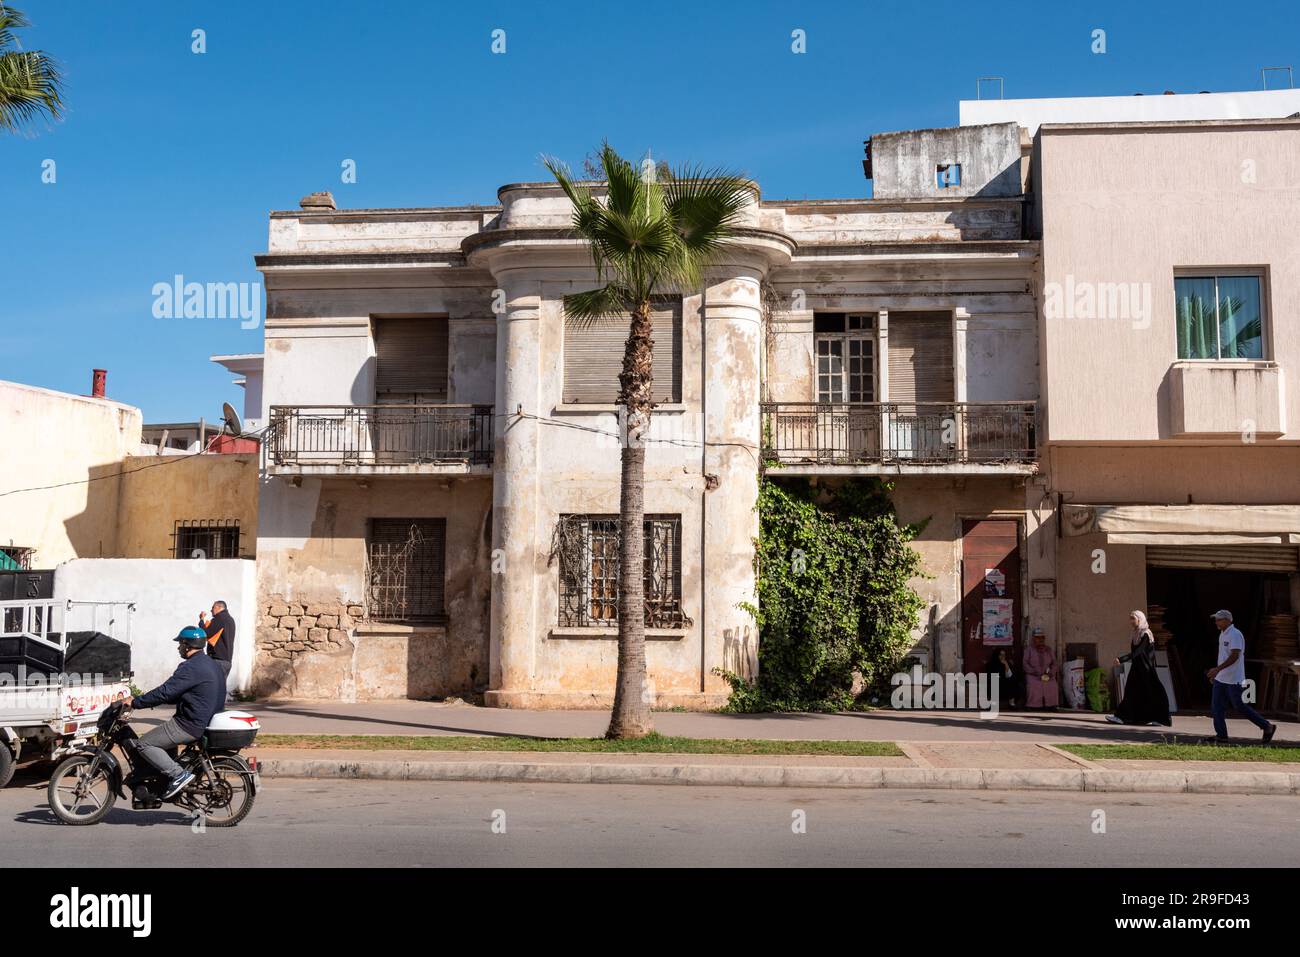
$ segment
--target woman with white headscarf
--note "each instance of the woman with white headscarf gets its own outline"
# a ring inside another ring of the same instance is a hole
[[[1154,640],[1144,612],[1134,610],[1130,616],[1132,631],[1130,652],[1116,659],[1116,664],[1127,661],[1131,665],[1124,685],[1124,693],[1114,715],[1108,715],[1107,720],[1115,723],[1132,724],[1171,725],[1168,698],[1157,672]]]

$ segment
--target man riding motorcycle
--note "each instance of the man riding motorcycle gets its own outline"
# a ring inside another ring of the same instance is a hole
[[[195,778],[178,764],[167,751],[200,739],[216,714],[224,705],[226,678],[217,662],[204,653],[207,637],[203,629],[189,625],[174,638],[183,661],[167,681],[147,693],[126,699],[126,706],[135,709],[149,708],[161,704],[176,703],[174,717],[140,737],[141,755],[170,779],[162,799],[172,798]]]

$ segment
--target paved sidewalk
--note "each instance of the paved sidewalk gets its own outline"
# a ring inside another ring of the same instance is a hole
[[[1176,716],[1172,728],[1114,726],[1101,715],[1089,712],[1005,713],[989,721],[972,712],[942,711],[883,711],[830,714],[774,714],[742,715],[701,712],[656,712],[655,729],[666,735],[703,738],[740,738],[924,742],[1057,743],[1134,743],[1160,741],[1175,733],[1180,739],[1208,737],[1214,733],[1209,716]],[[429,735],[454,734],[548,737],[600,737],[608,725],[608,711],[530,711],[404,700],[348,704],[317,701],[280,701],[230,705],[257,713],[265,733]],[[1247,720],[1229,719],[1229,734],[1242,743],[1257,743],[1260,734]],[[1275,743],[1300,742],[1300,723],[1279,721]]]
[[[1171,767],[1133,767],[1161,762],[1106,762],[1110,767],[1093,764],[1046,745],[954,743],[942,746],[906,746],[907,757],[750,755],[391,751],[256,748],[254,752],[264,778],[360,779],[400,781],[461,781],[544,784],[613,784],[823,788],[911,788],[1294,795],[1300,793],[1300,765],[1238,765],[1230,763],[1189,762]]]

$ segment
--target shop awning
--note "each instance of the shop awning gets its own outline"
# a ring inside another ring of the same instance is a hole
[[[1294,572],[1300,565],[1300,506],[1236,506],[1214,505],[1161,506],[1137,505],[1066,505],[1061,510],[1062,533],[1067,536],[1104,534],[1107,544],[1146,546],[1148,564],[1166,567],[1211,568],[1262,571]]]
[[[1119,544],[1169,545],[1300,544],[1300,506],[1166,505],[1094,505],[1064,504],[1061,510],[1062,533],[1067,536],[1104,533],[1108,542]]]

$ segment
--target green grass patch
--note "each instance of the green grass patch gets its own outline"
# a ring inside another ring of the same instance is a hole
[[[1056,746],[1086,760],[1144,760],[1300,763],[1300,747],[1286,746],[1151,743],[1153,744],[1061,744]]]
[[[610,740],[599,738],[537,738],[510,736],[431,735],[417,736],[385,735],[310,735],[273,734],[258,736],[257,745],[268,748],[374,750],[411,750],[477,752],[637,753],[752,755],[825,755],[883,757],[898,757],[904,754],[893,742],[828,740],[706,739],[667,736],[655,734],[640,739]]]

